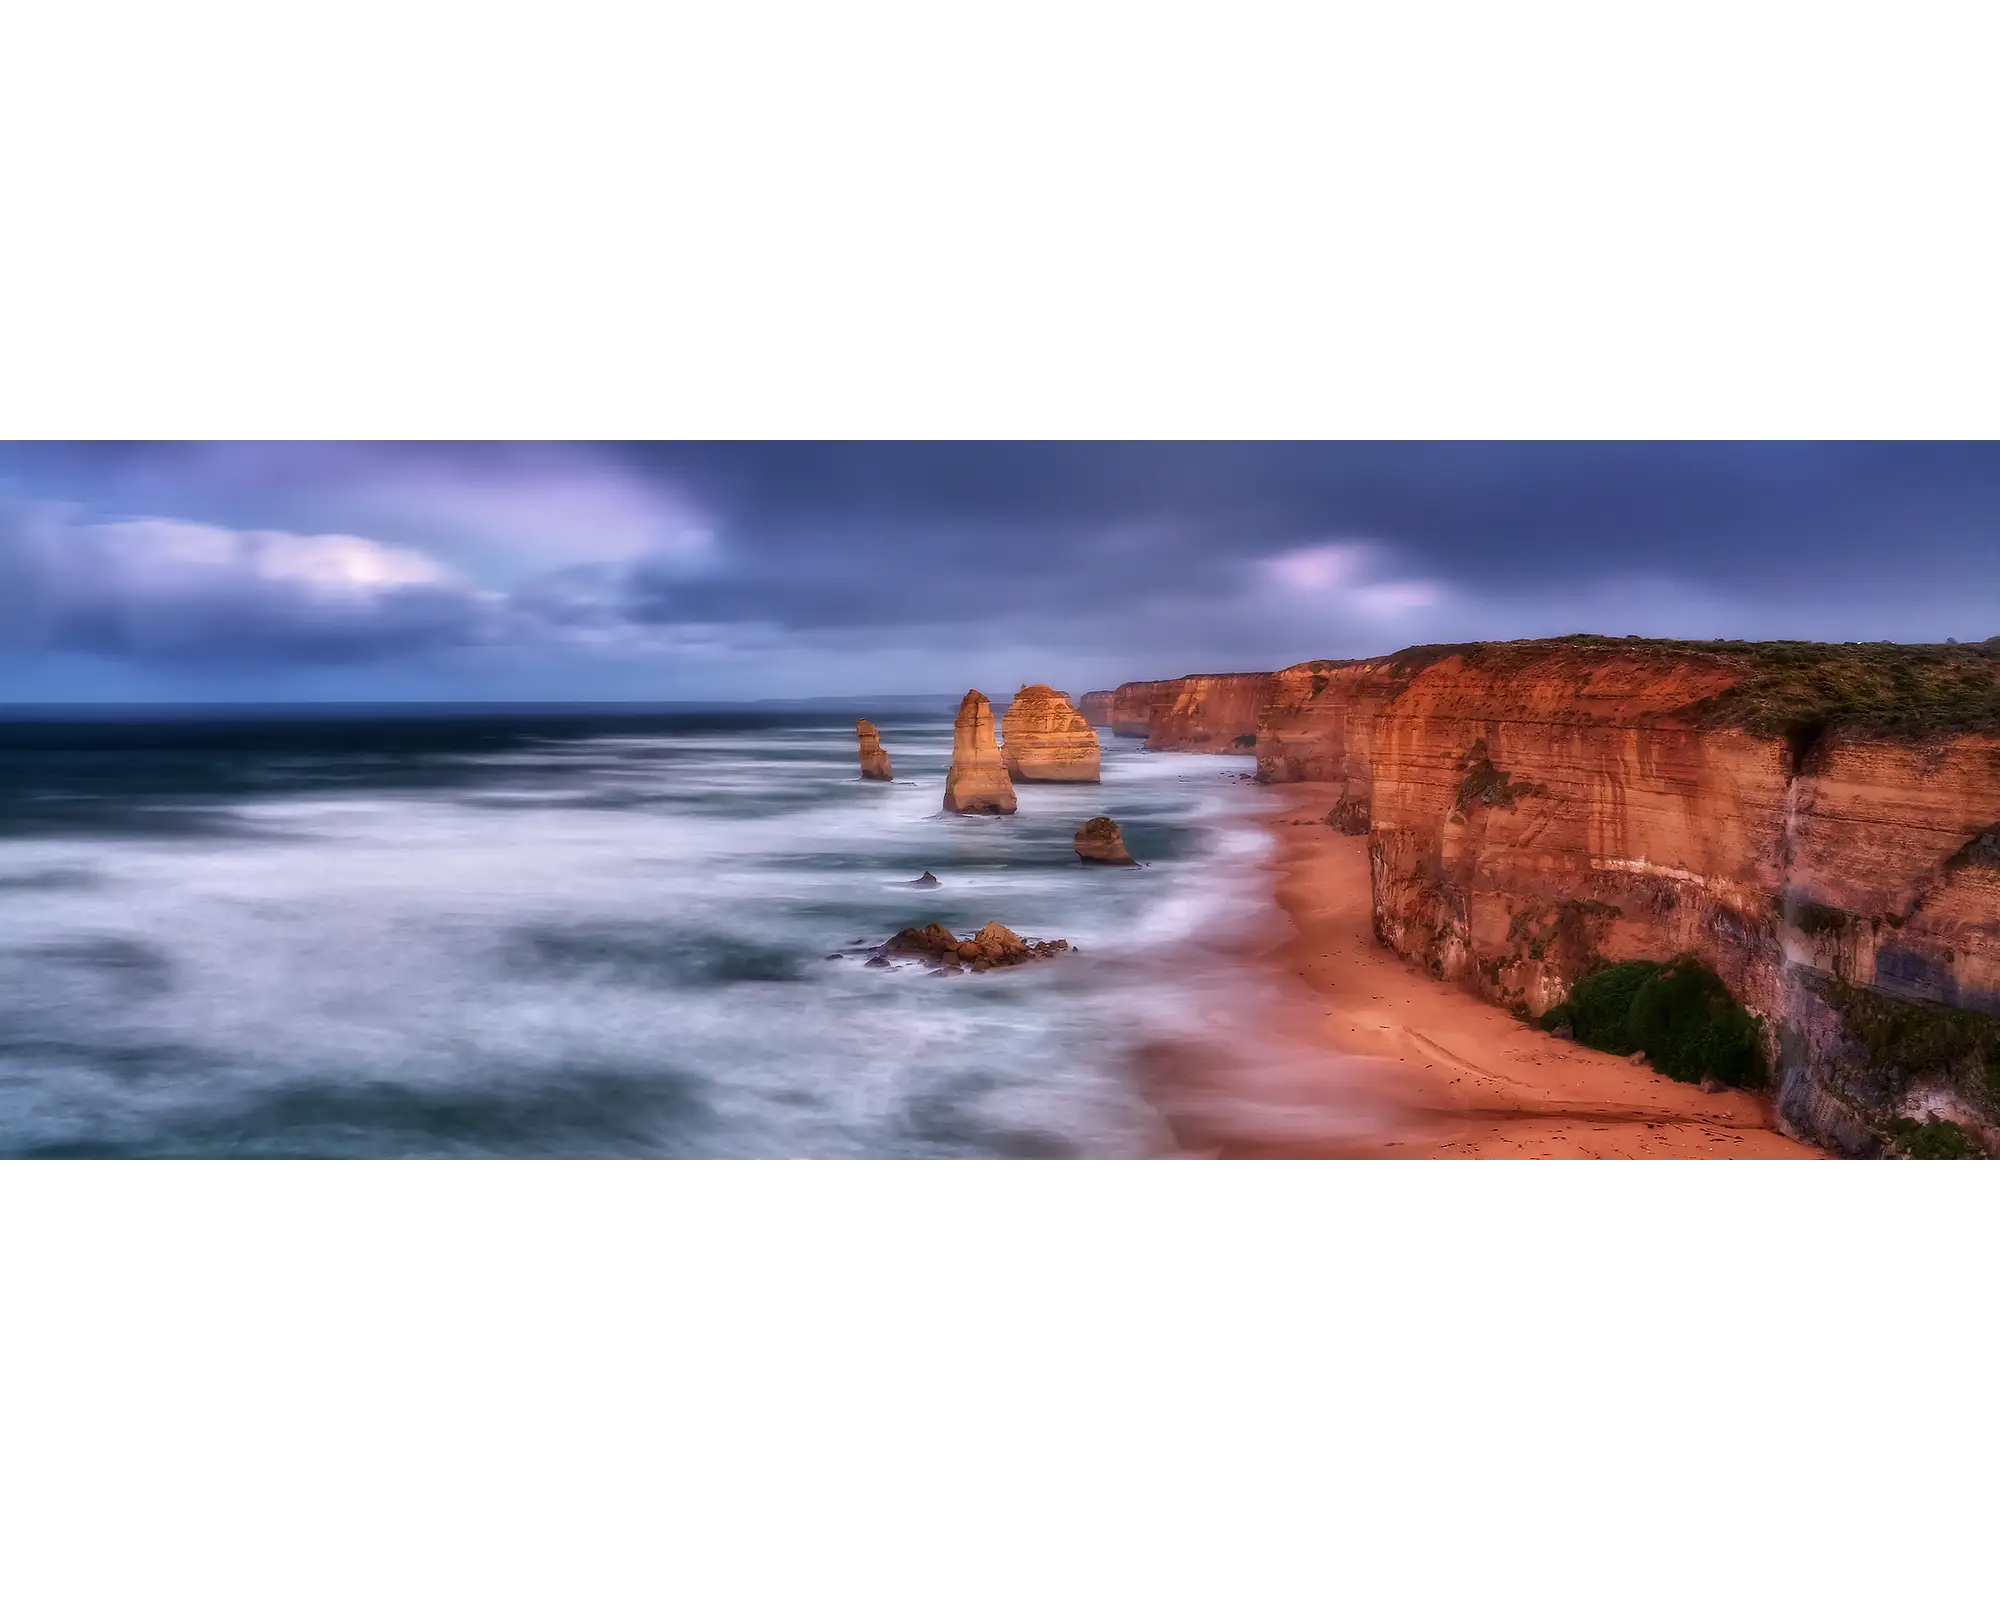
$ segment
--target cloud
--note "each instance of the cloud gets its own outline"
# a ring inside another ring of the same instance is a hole
[[[240,529],[163,517],[89,522],[63,506],[0,506],[0,642],[16,647],[73,651],[143,661],[185,664],[359,662],[471,642],[490,632],[494,601],[426,553],[357,536]]]

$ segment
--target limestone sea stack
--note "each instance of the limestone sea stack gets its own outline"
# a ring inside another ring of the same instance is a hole
[[[1003,761],[1012,780],[1036,782],[1100,782],[1100,750],[1095,732],[1064,695],[1046,685],[1022,686],[1001,721]]]
[[[865,779],[889,781],[893,775],[890,760],[880,741],[877,729],[870,721],[861,718],[857,723],[861,776]]]
[[[1127,851],[1119,826],[1110,817],[1100,816],[1089,820],[1079,829],[1074,839],[1074,849],[1084,864],[1137,865]]]
[[[970,690],[963,699],[955,721],[952,760],[946,781],[943,808],[949,812],[1010,814],[1016,811],[1016,797],[995,737],[994,721],[990,703],[978,690]]]

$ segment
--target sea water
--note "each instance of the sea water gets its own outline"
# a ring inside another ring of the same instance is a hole
[[[950,1157],[1142,1155],[1170,1143],[1129,1070],[1133,1042],[1199,1002],[1183,980],[1191,944],[1245,925],[1263,903],[1249,759],[1147,753],[1106,733],[1101,785],[1021,785],[1014,817],[953,817],[940,810],[952,728],[945,716],[878,717],[896,781],[860,780],[852,716],[729,709],[698,712],[413,712],[11,721],[0,729],[0,1156]],[[1018,968],[943,976],[917,962],[870,968],[865,952],[903,926],[937,920],[966,935],[991,918],[1030,938],[1067,938],[1078,953]],[[1118,819],[1141,871],[1081,866],[1070,845],[1078,824],[1099,812]]]

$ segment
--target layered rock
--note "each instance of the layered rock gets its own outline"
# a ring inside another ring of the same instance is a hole
[[[1119,826],[1110,817],[1100,816],[1089,819],[1079,829],[1072,842],[1078,856],[1085,864],[1136,865],[1126,848]]]
[[[861,718],[856,725],[859,747],[860,772],[863,779],[890,781],[893,776],[890,760],[879,739],[878,731],[870,721]]]
[[[1098,782],[1100,778],[1100,754],[1096,734],[1065,696],[1045,685],[1022,686],[1008,707],[1001,724],[1003,761],[1012,780],[1042,782]]]
[[[948,812],[1013,814],[1017,801],[995,737],[994,722],[990,701],[977,690],[970,690],[962,700],[954,726],[952,763],[947,775],[943,806]]]
[[[1205,752],[1249,751],[1256,745],[1259,722],[1271,700],[1275,673],[1198,674],[1155,684],[1149,708],[1146,744],[1147,750]]]
[[[1388,688],[1369,718],[1370,673],[1352,671],[1345,714],[1322,707],[1326,749],[1267,725],[1271,776],[1352,770],[1356,723],[1367,721],[1372,889],[1377,936],[1410,958],[1501,1003],[1535,1014],[1563,999],[1575,978],[1599,961],[1696,953],[1764,1023],[1780,1112],[1796,1129],[1849,1154],[1874,1151],[1895,1117],[1939,1113],[1968,1124],[2000,1153],[2000,1026],[1981,1019],[2000,1012],[2000,734],[1941,730],[1931,735],[1775,724],[1730,709],[1758,689],[1759,658],[1728,650],[1559,642],[1427,652],[1379,664]]]
[[[1369,830],[1372,788],[1372,738],[1376,714],[1406,676],[1393,661],[1313,661],[1274,673],[1271,696],[1256,735],[1257,778],[1266,783],[1307,781],[1338,784],[1341,792],[1327,819],[1330,824],[1349,834],[1364,834]]]
[[[1145,738],[1149,735],[1155,692],[1160,687],[1155,681],[1130,681],[1109,692],[1108,718],[1111,731],[1118,736]]]

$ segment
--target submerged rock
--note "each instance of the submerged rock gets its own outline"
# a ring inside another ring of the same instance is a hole
[[[1003,762],[1014,781],[1053,782],[1100,782],[1100,753],[1096,733],[1063,694],[1039,683],[1019,688],[1001,723]]]
[[[910,886],[927,889],[939,887],[939,881],[931,871],[927,870],[918,879],[910,880]]]
[[[910,956],[934,962],[954,972],[968,966],[978,972],[1053,957],[1070,949],[1067,940],[1038,941],[1025,939],[996,921],[990,921],[971,937],[963,940],[939,923],[904,929],[883,944],[869,965],[888,965],[887,956]]]
[[[1011,814],[1017,809],[1013,788],[996,741],[990,701],[976,689],[965,695],[955,721],[952,761],[947,777],[943,806],[949,812]]]
[[[1101,816],[1090,819],[1079,828],[1074,839],[1074,849],[1081,860],[1087,864],[1137,865],[1126,849],[1119,826],[1110,817]]]
[[[889,782],[893,776],[890,760],[880,742],[878,731],[870,721],[860,718],[856,724],[859,747],[861,778]]]

